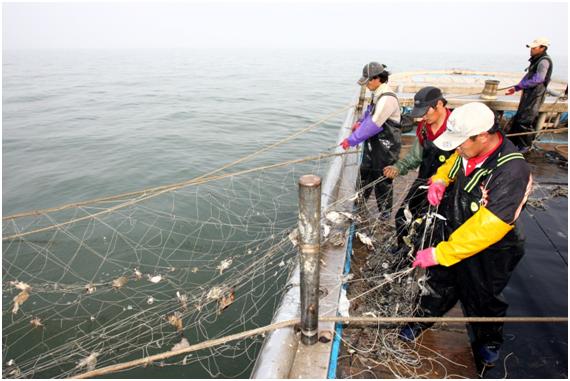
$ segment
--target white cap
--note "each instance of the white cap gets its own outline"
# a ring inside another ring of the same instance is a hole
[[[474,102],[460,106],[453,111],[448,118],[445,132],[437,138],[433,142],[437,147],[443,150],[449,151],[456,148],[466,141],[469,137],[474,136],[491,129],[495,122],[495,116],[492,110],[483,103]]]
[[[534,40],[526,45],[527,48],[534,48],[540,46],[544,46],[549,47],[550,43],[549,39],[544,37],[541,37]]]

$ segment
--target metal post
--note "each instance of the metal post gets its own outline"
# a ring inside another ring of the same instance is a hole
[[[320,224],[321,194],[321,181],[320,177],[313,175],[304,175],[299,180],[299,217],[298,224],[300,239],[300,284],[301,306],[301,342],[306,345],[311,345],[316,343],[318,339],[318,316],[319,282]]]

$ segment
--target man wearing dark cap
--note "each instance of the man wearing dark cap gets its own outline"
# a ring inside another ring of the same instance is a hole
[[[550,44],[548,38],[538,38],[525,46],[530,49],[530,66],[526,69],[527,73],[517,85],[508,89],[506,94],[511,95],[518,91],[523,90],[522,94],[517,112],[513,118],[510,133],[520,133],[534,131],[536,122],[540,108],[544,101],[547,87],[550,81],[553,67],[551,57],[546,53]],[[527,150],[534,139],[534,135],[522,135],[520,136],[514,136],[510,138],[521,150]]]
[[[532,179],[529,167],[522,154],[500,131],[493,112],[484,103],[474,102],[456,108],[449,116],[446,131],[433,142],[439,149],[450,150],[457,148],[458,155],[451,156],[432,176],[428,192],[428,201],[433,205],[439,205],[438,212],[447,218],[444,223],[445,239],[417,252],[413,267],[427,268],[427,295],[422,296],[418,316],[442,316],[460,301],[466,317],[502,317],[506,315],[508,305],[502,295],[511,275],[524,253],[524,242],[516,223],[531,191]],[[498,322],[471,323],[474,354],[479,362],[487,366],[492,366],[499,360],[499,350],[503,342],[503,324]],[[400,336],[403,340],[412,341],[434,323],[410,323],[401,330]]]
[[[401,145],[400,116],[400,109],[399,102],[395,94],[388,85],[389,72],[385,70],[386,66],[375,62],[371,62],[363,67],[363,74],[357,83],[362,86],[366,85],[372,93],[371,102],[361,119],[354,125],[352,134],[340,144],[345,150],[364,142],[363,155],[360,170],[359,188],[365,188],[362,193],[362,197],[366,201],[374,188],[377,205],[382,218],[387,219],[391,212],[393,193],[391,179],[381,179],[384,167],[393,163],[398,159]]]
[[[440,149],[432,142],[446,130],[446,123],[451,111],[445,107],[447,102],[439,88],[428,86],[418,91],[414,97],[414,106],[410,114],[414,119],[421,118],[416,131],[417,138],[414,142],[412,148],[405,157],[397,161],[394,165],[385,167],[383,172],[386,177],[393,179],[400,175],[405,175],[409,171],[419,168],[417,179],[413,182],[410,189],[396,215],[395,220],[398,237],[398,247],[393,250],[404,249],[404,237],[408,234],[410,223],[427,211],[428,207],[425,191],[421,191],[419,187],[426,184],[427,180],[432,176],[440,165],[444,163],[453,152]],[[406,219],[405,214],[406,206],[411,214],[411,219]]]

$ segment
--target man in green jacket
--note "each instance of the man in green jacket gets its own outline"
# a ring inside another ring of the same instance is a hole
[[[385,167],[383,171],[384,176],[393,179],[399,175],[405,175],[409,171],[419,168],[418,177],[413,183],[395,217],[396,229],[398,236],[398,247],[394,251],[403,249],[403,237],[407,235],[410,221],[406,221],[404,210],[408,207],[413,220],[427,211],[428,205],[425,195],[425,191],[420,190],[419,186],[426,185],[428,179],[434,174],[439,166],[446,161],[453,151],[444,151],[434,145],[433,141],[446,130],[446,123],[451,111],[446,106],[447,102],[439,88],[428,86],[418,91],[414,98],[414,106],[411,113],[412,118],[421,118],[416,131],[417,138],[408,154],[393,165]]]

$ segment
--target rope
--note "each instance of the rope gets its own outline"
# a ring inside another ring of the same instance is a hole
[[[283,144],[312,129],[323,123],[332,117],[354,106],[351,104],[337,110],[315,123],[291,135],[284,139],[221,167],[211,172],[202,175],[196,178],[180,183],[165,185],[157,187],[100,198],[74,203],[67,204],[57,207],[31,211],[11,215],[2,218],[3,221],[16,219],[29,216],[37,216],[70,208],[72,208],[116,200],[123,198],[132,197],[137,195],[144,196],[150,193],[151,197],[145,197],[136,201],[136,203],[158,195],[162,194],[162,190],[169,191],[176,190],[183,186],[193,185],[195,181],[210,177],[213,174],[238,164],[279,145]],[[561,129],[537,131],[514,134],[506,134],[507,137],[514,136],[547,133],[557,133],[563,131],[567,131],[567,127]],[[120,206],[108,211],[110,211],[129,206],[132,202]],[[411,147],[411,145],[403,145],[402,148]],[[91,218],[97,215],[82,218]]]
[[[534,131],[518,133],[506,134],[507,137],[517,136],[526,135],[538,134],[545,133],[560,133],[564,132],[568,130],[567,126],[566,128],[561,128],[557,129],[547,130]]]
[[[477,95],[479,95],[483,93],[483,91],[480,91],[476,93],[466,94],[450,94],[445,96],[450,99],[453,98],[460,98],[472,96]],[[499,88],[496,90],[497,92],[505,90],[515,86],[516,85],[510,85],[510,86]]]
[[[98,217],[157,196],[161,194],[174,191],[192,185],[199,185],[208,182],[249,173],[264,170],[310,161],[319,160],[330,157],[358,153],[358,151],[349,151],[342,153],[321,154],[316,156],[312,156],[254,168],[217,176],[208,176],[204,175],[181,183],[149,189],[142,191],[83,202],[84,203],[70,204],[57,208],[48,209],[4,217],[3,220],[8,219],[13,219],[31,215],[40,215],[74,206],[76,207],[103,201],[108,201],[129,195],[140,194],[141,198],[137,198],[111,208],[109,208],[97,213],[88,215],[61,223],[26,232],[18,233],[8,236],[3,237],[1,241],[6,241],[15,239],[38,233],[61,228],[74,223]],[[544,130],[511,134],[506,134],[507,137],[523,135],[527,135],[544,133]],[[550,133],[560,133],[568,130],[568,128],[561,128],[547,131]],[[221,170],[221,168],[209,173],[215,173]],[[292,135],[282,141],[291,139]],[[243,161],[243,158],[235,162]],[[293,135],[299,134],[299,131]]]
[[[348,152],[324,154],[286,161],[280,163],[253,168],[231,173],[216,176],[196,178],[161,191],[157,193],[154,193],[142,198],[135,199],[130,201],[102,211],[94,214],[89,214],[85,216],[67,221],[59,224],[52,225],[34,230],[15,234],[8,236],[2,238],[2,241],[6,241],[24,237],[33,234],[61,228],[68,225],[85,220],[95,218],[114,211],[140,202],[159,195],[163,193],[170,192],[191,185],[199,185],[205,183],[230,177],[242,175],[257,171],[266,170],[309,161],[313,161],[335,156],[340,156],[358,153],[357,151],[350,151]]]
[[[108,374],[138,366],[146,366],[158,361],[172,357],[197,351],[215,346],[224,344],[228,342],[259,335],[274,330],[293,326],[300,323],[299,319],[280,322],[220,338],[207,341],[174,351],[169,351],[135,360],[106,367],[90,371],[73,376],[74,379],[82,379],[95,377]],[[334,316],[332,317],[320,317],[319,322],[339,322],[349,324],[370,324],[419,322],[432,323],[488,323],[492,322],[513,323],[568,323],[568,317],[377,317],[344,317]]]

